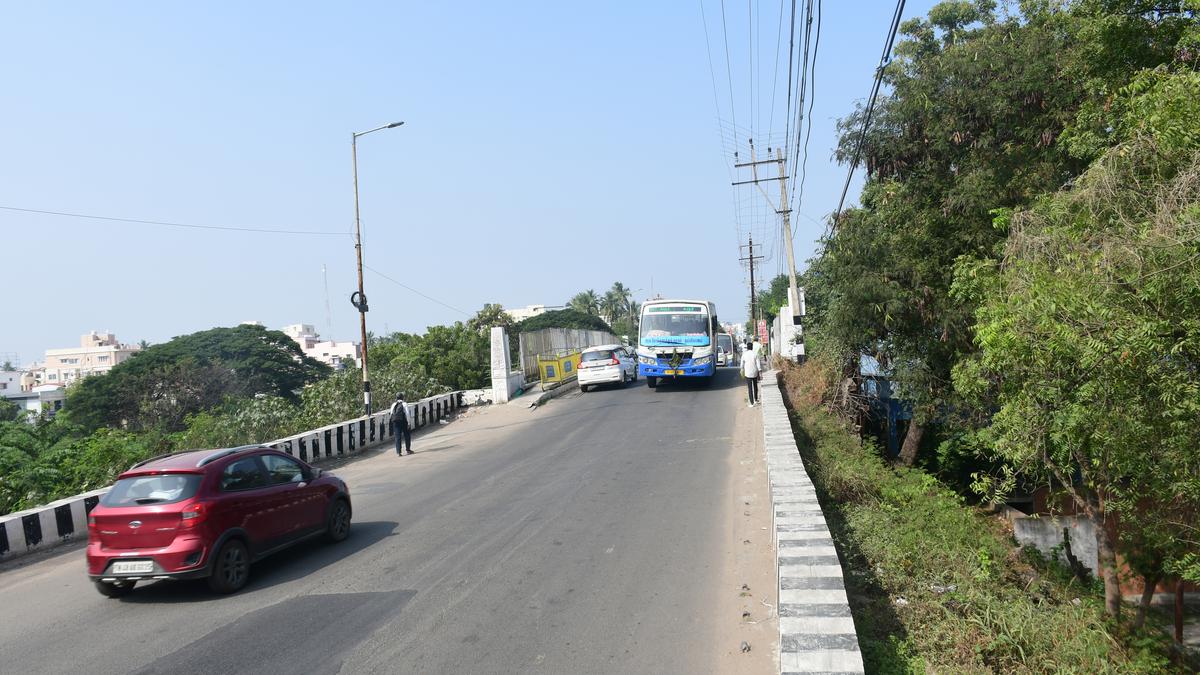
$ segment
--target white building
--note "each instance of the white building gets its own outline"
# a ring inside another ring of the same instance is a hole
[[[0,396],[8,398],[22,391],[21,380],[23,373],[14,370],[12,371],[0,371]]]
[[[327,364],[336,368],[340,367],[344,359],[349,359],[359,364],[361,352],[358,343],[347,341],[322,340],[312,324],[301,324],[284,325],[281,331],[296,341],[305,355]]]
[[[28,414],[35,416],[45,411],[51,418],[62,409],[66,394],[65,387],[61,385],[45,384],[33,386],[31,391],[20,391],[5,397],[17,404]]]
[[[504,311],[510,315],[515,322],[519,322],[537,315],[550,311],[555,311],[565,309],[565,306],[548,306],[547,305],[529,305],[523,308],[505,309]]]
[[[138,345],[120,344],[113,333],[98,333],[94,331],[82,336],[79,347],[73,348],[50,349],[45,352],[44,374],[42,382],[48,385],[65,385],[92,374],[108,372],[117,364],[126,360],[141,349]]]

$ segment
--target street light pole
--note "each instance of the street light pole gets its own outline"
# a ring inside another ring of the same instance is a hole
[[[352,133],[352,152],[355,212],[355,243],[358,284],[358,291],[351,296],[351,302],[360,312],[361,361],[362,383],[365,413],[368,417],[372,412],[371,390],[369,378],[367,357],[368,353],[366,318],[368,307],[364,287],[360,216],[357,159],[357,138],[375,131],[397,127],[403,125],[402,121],[381,126],[367,131]]]

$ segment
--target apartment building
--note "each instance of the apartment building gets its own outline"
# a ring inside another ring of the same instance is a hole
[[[93,331],[80,337],[80,347],[46,350],[42,383],[65,385],[89,375],[107,372],[116,365],[128,359],[140,349],[139,345],[121,344],[113,333]]]
[[[356,342],[348,341],[322,340],[312,324],[293,324],[284,327],[280,330],[297,342],[305,354],[310,357],[334,367],[338,369],[346,358],[358,363],[361,356],[360,346]]]

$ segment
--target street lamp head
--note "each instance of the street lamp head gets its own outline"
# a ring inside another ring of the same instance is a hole
[[[385,129],[386,128],[389,128],[387,129],[398,127],[403,125],[405,123],[402,121],[398,121],[400,122],[396,122],[386,125]]]

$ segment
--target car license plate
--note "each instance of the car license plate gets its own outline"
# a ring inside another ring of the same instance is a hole
[[[683,375],[685,371],[679,370],[666,370],[664,374],[667,375]]]
[[[127,574],[150,573],[154,571],[154,563],[151,561],[118,561],[113,564],[112,572],[115,574]]]

